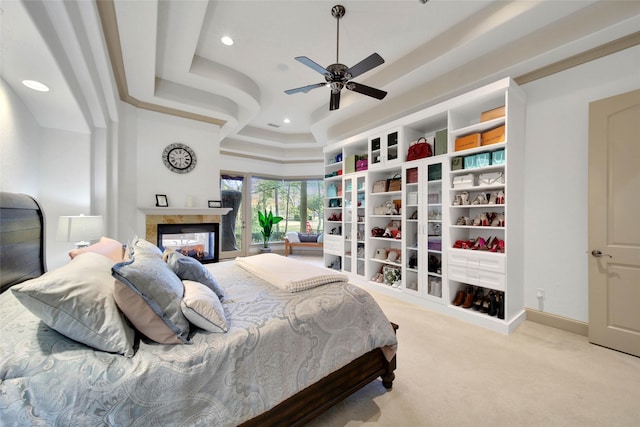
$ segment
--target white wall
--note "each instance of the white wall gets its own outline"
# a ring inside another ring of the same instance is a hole
[[[640,45],[615,54],[528,84],[523,87],[527,94],[525,154],[526,163],[525,178],[525,306],[580,321],[588,322],[588,227],[587,223],[588,183],[588,110],[590,102],[640,88]],[[541,305],[536,297],[536,288],[544,288],[546,298]]]
[[[45,213],[46,229],[46,261],[48,269],[56,268],[68,261],[67,252],[74,247],[73,242],[58,242],[56,238],[58,217],[64,215],[90,214],[91,198],[91,165],[90,160],[91,146],[90,135],[73,132],[41,128],[27,108],[7,84],[1,80],[0,91],[0,189],[3,191],[25,193],[37,199]]]
[[[303,178],[306,177],[324,177],[324,161],[321,159],[314,163],[284,164],[275,164],[271,162],[232,156],[221,155],[221,170],[239,172],[250,171],[255,174],[267,176],[274,176],[297,177]]]
[[[52,269],[58,267],[68,262],[67,252],[75,247],[75,242],[60,242],[56,240],[58,220],[60,215],[100,214],[91,210],[91,185],[92,179],[91,160],[91,135],[53,129],[41,128],[41,135],[38,162],[40,172],[38,199],[46,213],[47,225],[46,235],[47,249],[47,268]]]
[[[219,153],[220,143],[219,126],[207,123],[167,115],[145,110],[138,110],[137,114],[135,143],[137,147],[137,207],[154,207],[156,202],[155,194],[167,195],[169,206],[176,207],[186,207],[187,196],[191,196],[194,207],[206,208],[209,200],[220,200],[219,175],[221,161]],[[176,142],[184,143],[193,149],[197,158],[197,164],[194,170],[186,174],[173,173],[163,164],[162,153],[166,146]],[[137,232],[139,236],[144,236],[144,215],[139,213]]]
[[[40,127],[31,113],[4,80],[0,78],[0,191],[15,192],[29,194],[37,198],[39,189],[38,185],[39,175],[36,162],[38,155],[40,136]]]

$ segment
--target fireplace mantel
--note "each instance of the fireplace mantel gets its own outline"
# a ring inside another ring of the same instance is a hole
[[[138,209],[146,215],[225,215],[233,209],[231,208],[203,208],[169,207],[139,207]]]

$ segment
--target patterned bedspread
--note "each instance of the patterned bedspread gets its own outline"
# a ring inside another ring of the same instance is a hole
[[[239,424],[265,411],[375,347],[389,346],[394,350],[398,342],[388,320],[368,293],[351,284],[331,284],[296,293],[290,293],[277,289],[230,262],[224,262],[209,267],[227,295],[223,302],[229,330],[225,335],[196,330],[192,334],[192,345],[160,345],[142,341],[134,357],[130,358],[94,350],[73,341],[50,329],[21,305],[9,290],[0,296],[0,425],[112,426],[185,425],[227,426]]]

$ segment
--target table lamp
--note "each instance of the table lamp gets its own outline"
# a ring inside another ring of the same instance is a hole
[[[64,241],[75,242],[77,248],[86,247],[90,245],[90,241],[99,239],[104,234],[104,224],[102,216],[90,216],[81,215],[77,216],[60,216],[58,225],[57,236],[57,241]]]

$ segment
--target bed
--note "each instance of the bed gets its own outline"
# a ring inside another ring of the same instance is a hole
[[[391,324],[367,292],[348,283],[334,282],[295,292],[280,289],[234,262],[203,265],[207,276],[215,278],[226,331],[205,331],[189,321],[189,331],[170,327],[170,338],[185,340],[179,344],[159,344],[136,331],[125,314],[117,313],[134,332],[133,349],[105,351],[69,338],[48,325],[58,320],[34,315],[22,299],[33,284],[52,283],[52,276],[70,280],[67,265],[45,274],[44,255],[44,216],[36,201],[25,195],[2,193],[0,197],[0,276],[3,292],[0,296],[0,419],[1,425],[280,425],[302,425],[370,382],[380,377],[385,387],[391,389],[396,365],[396,325]],[[111,266],[111,286],[134,278],[126,275],[126,268],[144,258],[145,252],[138,248],[131,260],[119,262],[105,261],[106,255],[93,252],[77,254],[68,266],[96,264]],[[148,263],[157,263],[156,255],[151,254]]]

